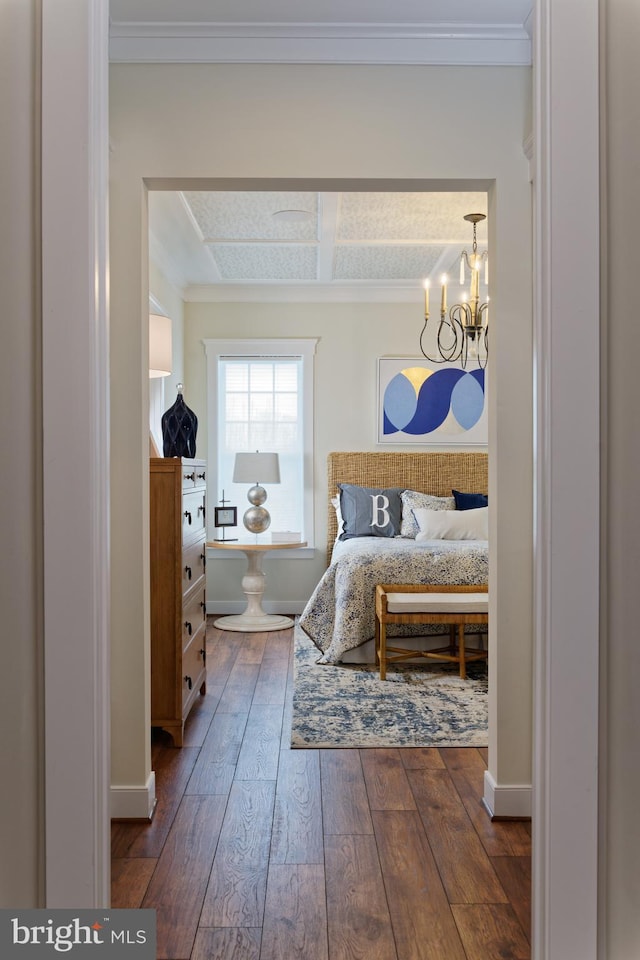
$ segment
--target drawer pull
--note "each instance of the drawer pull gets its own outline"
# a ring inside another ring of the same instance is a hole
[[[185,675],[184,680],[185,681],[187,685],[189,690],[191,690],[193,685],[191,676]]]
[[[192,634],[192,626],[191,622],[187,621],[183,624],[191,637]]]
[[[206,476],[205,472],[201,472],[203,473],[197,474],[197,478],[203,480],[204,480]]]
[[[192,515],[190,511],[184,511],[184,516],[187,520],[188,524],[191,525],[192,521]]]
[[[202,505],[198,507],[198,513],[202,512],[203,518],[204,520],[205,514],[205,504],[203,503]]]
[[[192,569],[189,565],[185,566],[185,572],[187,576],[187,577],[190,581],[192,578]]]
[[[199,651],[202,657],[204,663],[206,664],[206,649],[203,648]]]
[[[195,480],[195,471],[189,474],[184,474],[184,479],[187,480],[191,480],[193,483]]]
[[[203,567],[206,567],[206,555],[205,553],[201,553],[200,556],[201,561],[202,559],[202,563]]]

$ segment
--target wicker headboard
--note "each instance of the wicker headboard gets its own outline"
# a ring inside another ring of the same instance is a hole
[[[331,499],[338,494],[338,483],[342,482],[371,487],[401,487],[438,496],[450,496],[453,488],[466,492],[488,493],[488,457],[486,453],[472,452],[333,452],[328,455],[328,527],[327,554],[329,561],[337,532],[337,522]]]

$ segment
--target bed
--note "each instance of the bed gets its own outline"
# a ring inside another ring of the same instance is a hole
[[[405,536],[380,537],[356,536],[351,539],[338,540],[338,519],[334,505],[340,484],[379,489],[395,488],[439,498],[450,497],[453,490],[469,494],[487,494],[487,453],[473,452],[334,452],[329,454],[327,496],[328,513],[327,568],[300,616],[300,625],[320,651],[319,662],[329,664],[344,662],[375,662],[373,640],[375,623],[374,596],[376,583],[454,583],[479,584],[488,582],[488,543],[486,539],[415,539]],[[407,637],[443,632],[448,628],[398,627],[392,635]]]

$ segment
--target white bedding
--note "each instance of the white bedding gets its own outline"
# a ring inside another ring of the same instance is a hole
[[[322,653],[320,663],[339,663],[347,651],[357,648],[374,636],[375,619],[374,596],[376,583],[446,583],[479,584],[488,583],[488,541],[437,540],[421,541],[399,537],[393,538],[364,537],[336,542],[330,564],[305,607],[300,619],[301,627]],[[388,630],[389,635],[424,635],[430,632],[442,632],[441,628],[398,626]]]

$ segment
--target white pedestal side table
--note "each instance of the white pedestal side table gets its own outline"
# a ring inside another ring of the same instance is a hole
[[[285,629],[293,625],[293,620],[285,616],[268,614],[261,608],[265,585],[265,575],[262,569],[263,554],[273,550],[292,549],[306,546],[306,541],[278,543],[260,542],[253,543],[209,541],[207,547],[229,551],[239,551],[245,553],[248,562],[246,571],[242,580],[242,588],[247,599],[247,606],[243,614],[223,616],[213,622],[219,629],[244,632],[264,632]]]

